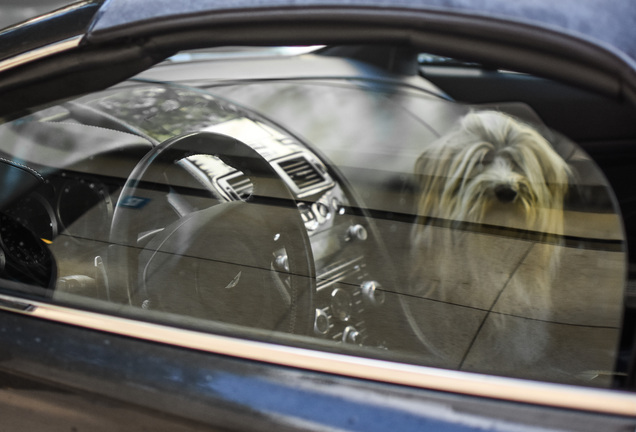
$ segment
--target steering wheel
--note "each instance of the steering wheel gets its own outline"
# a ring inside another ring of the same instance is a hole
[[[315,284],[315,269],[309,238],[292,193],[270,164],[252,148],[232,137],[208,132],[196,132],[169,139],[148,152],[134,169],[124,185],[113,216],[107,267],[109,300],[167,312],[270,330],[309,334],[313,327]],[[215,205],[190,212],[171,223],[158,228],[152,224],[161,209],[165,215],[167,196],[179,188],[171,180],[186,173],[177,163],[191,155],[210,154],[249,177],[253,185],[253,194],[245,201],[220,202],[214,199]],[[143,237],[152,238],[144,244]]]

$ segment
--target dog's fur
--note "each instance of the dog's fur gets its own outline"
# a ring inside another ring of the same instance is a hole
[[[423,317],[412,307],[412,313],[423,333],[421,337],[434,354],[459,361],[465,353],[458,338],[463,337],[469,340],[477,334],[459,334],[457,329],[473,315],[477,326],[506,289],[516,293],[512,303],[534,309],[534,315],[547,320],[550,309],[550,280],[558,263],[555,244],[563,233],[563,203],[571,174],[568,165],[536,129],[514,118],[496,111],[470,112],[461,119],[459,126],[430,145],[416,162],[415,173],[420,180],[418,194],[418,222],[413,229],[411,246],[413,272],[410,279],[412,297],[431,299],[440,305],[462,305],[456,311]],[[519,349],[521,357],[528,358],[537,355],[540,350],[536,345],[523,346],[530,341],[520,340],[519,346],[504,341],[506,349]],[[479,232],[490,228],[499,229],[507,226],[504,237]],[[528,257],[532,258],[523,269],[515,268]],[[490,323],[497,322],[493,315]],[[524,339],[523,333],[515,336]]]
[[[523,227],[545,233],[562,234],[562,206],[570,175],[570,171],[566,163],[553,149],[546,139],[533,128],[497,111],[471,112],[462,119],[459,129],[443,137],[426,149],[416,163],[415,173],[422,177],[418,214],[426,217],[439,218],[449,221],[488,223],[489,210],[503,201],[497,198],[497,189],[501,195],[516,193],[512,205],[524,214]]]

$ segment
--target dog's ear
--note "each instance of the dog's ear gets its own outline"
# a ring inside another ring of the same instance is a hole
[[[419,198],[417,212],[420,217],[448,218],[457,204],[455,198],[458,193],[464,180],[462,166],[457,166],[457,148],[440,142],[423,152],[415,164],[415,172]]]
[[[438,159],[433,157],[428,151],[424,151],[417,160],[414,169],[415,180],[417,187],[416,196],[418,197],[417,210],[418,218],[422,224],[426,218],[437,216],[437,210],[439,206],[441,193],[442,189],[441,180],[436,176]]]
[[[414,171],[418,188],[419,199],[418,204],[418,216],[425,218],[431,217],[447,219],[457,210],[458,202],[456,198],[474,166],[474,158],[476,138],[473,133],[466,129],[466,119],[462,118],[455,129],[431,143],[425,148],[415,164]]]
[[[546,145],[549,146],[549,151],[544,152],[540,155],[540,159],[543,175],[554,201],[553,203],[557,206],[562,202],[569,188],[573,175],[571,168],[568,164],[553,148],[551,144],[546,139]]]

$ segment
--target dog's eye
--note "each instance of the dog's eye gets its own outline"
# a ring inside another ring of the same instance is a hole
[[[483,157],[480,162],[482,166],[487,166],[493,163],[493,162],[495,158],[495,153],[491,150],[489,150]]]
[[[522,172],[522,161],[515,158],[511,158],[510,163],[513,170],[518,172]]]

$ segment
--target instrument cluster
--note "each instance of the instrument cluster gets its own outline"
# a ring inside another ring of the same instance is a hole
[[[50,175],[30,193],[0,212],[0,274],[3,278],[48,288],[54,285],[58,270],[55,255],[66,253],[70,255],[87,246],[86,239],[91,239],[91,245],[102,247],[108,239],[112,211],[111,190],[101,180],[70,172],[61,172]]]

